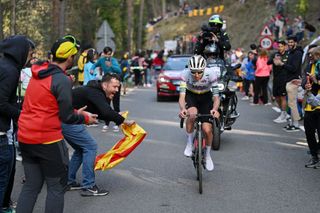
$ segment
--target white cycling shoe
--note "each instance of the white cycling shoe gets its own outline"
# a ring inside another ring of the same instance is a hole
[[[186,147],[184,151],[184,155],[187,157],[191,157],[192,155],[192,148],[193,150],[192,144],[189,144],[189,142],[186,146]]]
[[[215,170],[214,169],[214,164],[210,155],[211,154],[207,155],[206,154],[205,161],[205,166],[206,170],[211,171]]]

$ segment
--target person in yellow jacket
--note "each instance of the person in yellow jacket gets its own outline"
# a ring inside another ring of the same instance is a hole
[[[78,67],[78,83],[81,85],[83,85],[84,79],[84,65],[85,65],[87,61],[86,62],[87,54],[88,50],[91,49],[91,46],[88,45],[88,47],[84,48],[81,54],[80,55],[77,63]]]
[[[320,168],[319,157],[318,155],[320,151],[320,142],[317,142],[316,135],[317,131],[319,136],[320,129],[320,105],[314,106],[310,100],[308,100],[305,107],[304,124],[305,129],[305,133],[311,156],[310,160],[305,164],[305,168]],[[303,80],[302,85],[307,91],[306,95],[309,99],[311,95],[316,96],[320,94],[320,87],[319,83],[316,78],[316,55],[320,56],[320,48],[313,45],[314,46],[309,46],[308,52],[309,62],[308,66],[306,68],[305,77]]]

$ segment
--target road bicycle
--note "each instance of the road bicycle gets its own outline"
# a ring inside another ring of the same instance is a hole
[[[205,168],[205,149],[206,145],[204,135],[202,128],[202,123],[200,118],[205,117],[210,117],[213,126],[212,129],[215,130],[214,126],[218,125],[218,119],[216,118],[213,119],[213,116],[210,114],[196,114],[195,117],[196,118],[194,124],[195,132],[193,140],[193,154],[191,158],[193,161],[194,166],[196,170],[197,175],[197,179],[199,183],[199,192],[201,195],[203,191],[202,176],[202,169]],[[180,128],[183,128],[184,120],[184,118],[181,118],[180,123]]]

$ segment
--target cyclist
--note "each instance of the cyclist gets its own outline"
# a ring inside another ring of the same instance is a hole
[[[216,86],[218,77],[216,72],[213,71],[212,68],[206,68],[207,64],[205,58],[199,55],[195,55],[190,58],[189,63],[189,69],[184,70],[182,74],[182,81],[180,87],[179,105],[180,109],[179,116],[186,119],[187,144],[183,154],[188,157],[192,156],[193,125],[195,120],[195,116],[197,113],[204,114],[211,114],[217,118],[220,116],[218,109],[220,102],[218,91]],[[206,144],[205,163],[205,167],[208,171],[212,171],[215,168],[210,154],[213,137],[212,130],[212,125],[209,120],[209,117],[202,117],[201,120],[203,122],[202,126],[205,136]],[[214,88],[212,93],[210,88]]]
[[[231,46],[228,35],[224,30],[222,30],[223,23],[223,19],[218,15],[214,15],[212,16],[211,16],[207,26],[206,24],[201,27],[201,31],[199,37],[198,35],[198,40],[195,47],[194,54],[197,54],[204,55],[203,51],[207,45],[213,43],[211,42],[216,42],[220,50],[219,57],[224,60],[224,51],[227,51],[231,49]]]

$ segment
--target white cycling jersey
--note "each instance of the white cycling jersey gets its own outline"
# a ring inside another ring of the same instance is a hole
[[[206,67],[204,71],[202,78],[198,81],[194,80],[194,78],[189,69],[185,69],[181,74],[182,82],[181,80],[180,89],[180,93],[185,93],[186,89],[196,94],[202,94],[211,91],[212,88],[217,88],[217,81],[218,77],[217,72],[213,69],[215,68],[210,68]],[[219,95],[217,90],[213,89],[213,95]]]

